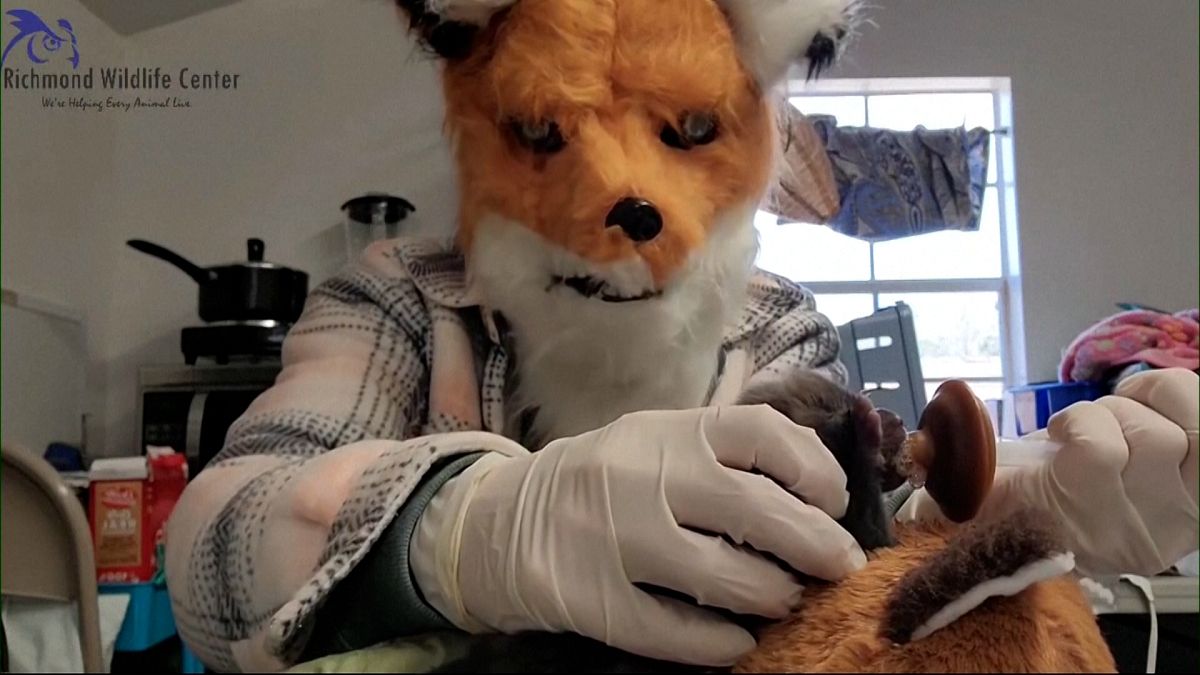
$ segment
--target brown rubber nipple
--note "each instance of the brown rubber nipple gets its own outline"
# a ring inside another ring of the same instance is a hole
[[[989,414],[983,404],[965,383],[959,380],[949,380],[940,385],[923,412],[916,430],[909,434],[902,449],[909,461],[908,479],[917,487],[924,486],[950,520],[962,523],[976,516],[993,482],[996,463],[995,435]]]

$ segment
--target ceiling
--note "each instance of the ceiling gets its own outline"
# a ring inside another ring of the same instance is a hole
[[[113,29],[118,34],[129,35],[172,23],[213,9],[233,4],[239,0],[79,0],[83,5]]]

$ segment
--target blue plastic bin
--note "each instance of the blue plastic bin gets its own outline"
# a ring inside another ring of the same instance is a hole
[[[167,586],[148,582],[137,584],[99,584],[99,592],[103,594],[126,594],[130,596],[130,601],[122,627],[116,640],[114,650],[124,652],[138,652],[147,650],[174,636],[177,631],[171,608]],[[187,674],[204,674],[204,666],[193,652],[183,644],[181,656],[181,672]]]
[[[184,645],[181,662],[181,672],[185,674],[201,674],[205,672],[205,668],[203,664],[195,654]]]
[[[1051,416],[1077,402],[1095,400],[1110,393],[1109,384],[1101,382],[1045,382],[1010,388],[1018,436],[1024,435],[1046,427]]]

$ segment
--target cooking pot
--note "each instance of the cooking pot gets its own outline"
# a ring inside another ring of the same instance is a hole
[[[293,323],[302,312],[308,289],[308,275],[304,272],[264,261],[265,246],[261,239],[248,239],[247,244],[247,261],[204,268],[161,246],[144,240],[134,239],[127,242],[130,247],[167,262],[182,270],[199,284],[199,315],[204,322],[231,321],[274,321]]]

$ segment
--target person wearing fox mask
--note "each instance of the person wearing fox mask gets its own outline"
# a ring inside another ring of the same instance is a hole
[[[177,622],[187,643],[214,669],[275,671],[301,659],[455,626],[468,632],[572,631],[642,655],[697,664],[729,665],[755,645],[752,635],[723,614],[675,599],[661,588],[731,612],[781,618],[799,604],[802,587],[784,567],[832,581],[865,564],[864,554],[835,521],[846,507],[845,476],[815,435],[764,406],[728,406],[747,384],[808,367],[840,380],[837,334],[803,287],[753,269],[756,244],[751,218],[769,182],[777,144],[768,91],[797,62],[812,74],[831,64],[853,27],[854,3],[843,0],[398,0],[420,38],[442,58],[447,128],[457,154],[462,201],[455,247],[404,239],[374,245],[354,266],[315,289],[283,348],[284,372],[230,430],[224,452],[191,482],[169,524],[166,568]],[[1065,448],[1054,465],[1001,475],[986,512],[1035,503],[1072,525],[1081,568],[1157,573],[1196,547],[1196,383],[1174,375],[1130,391],[1116,405],[1081,409],[1055,428]]]

